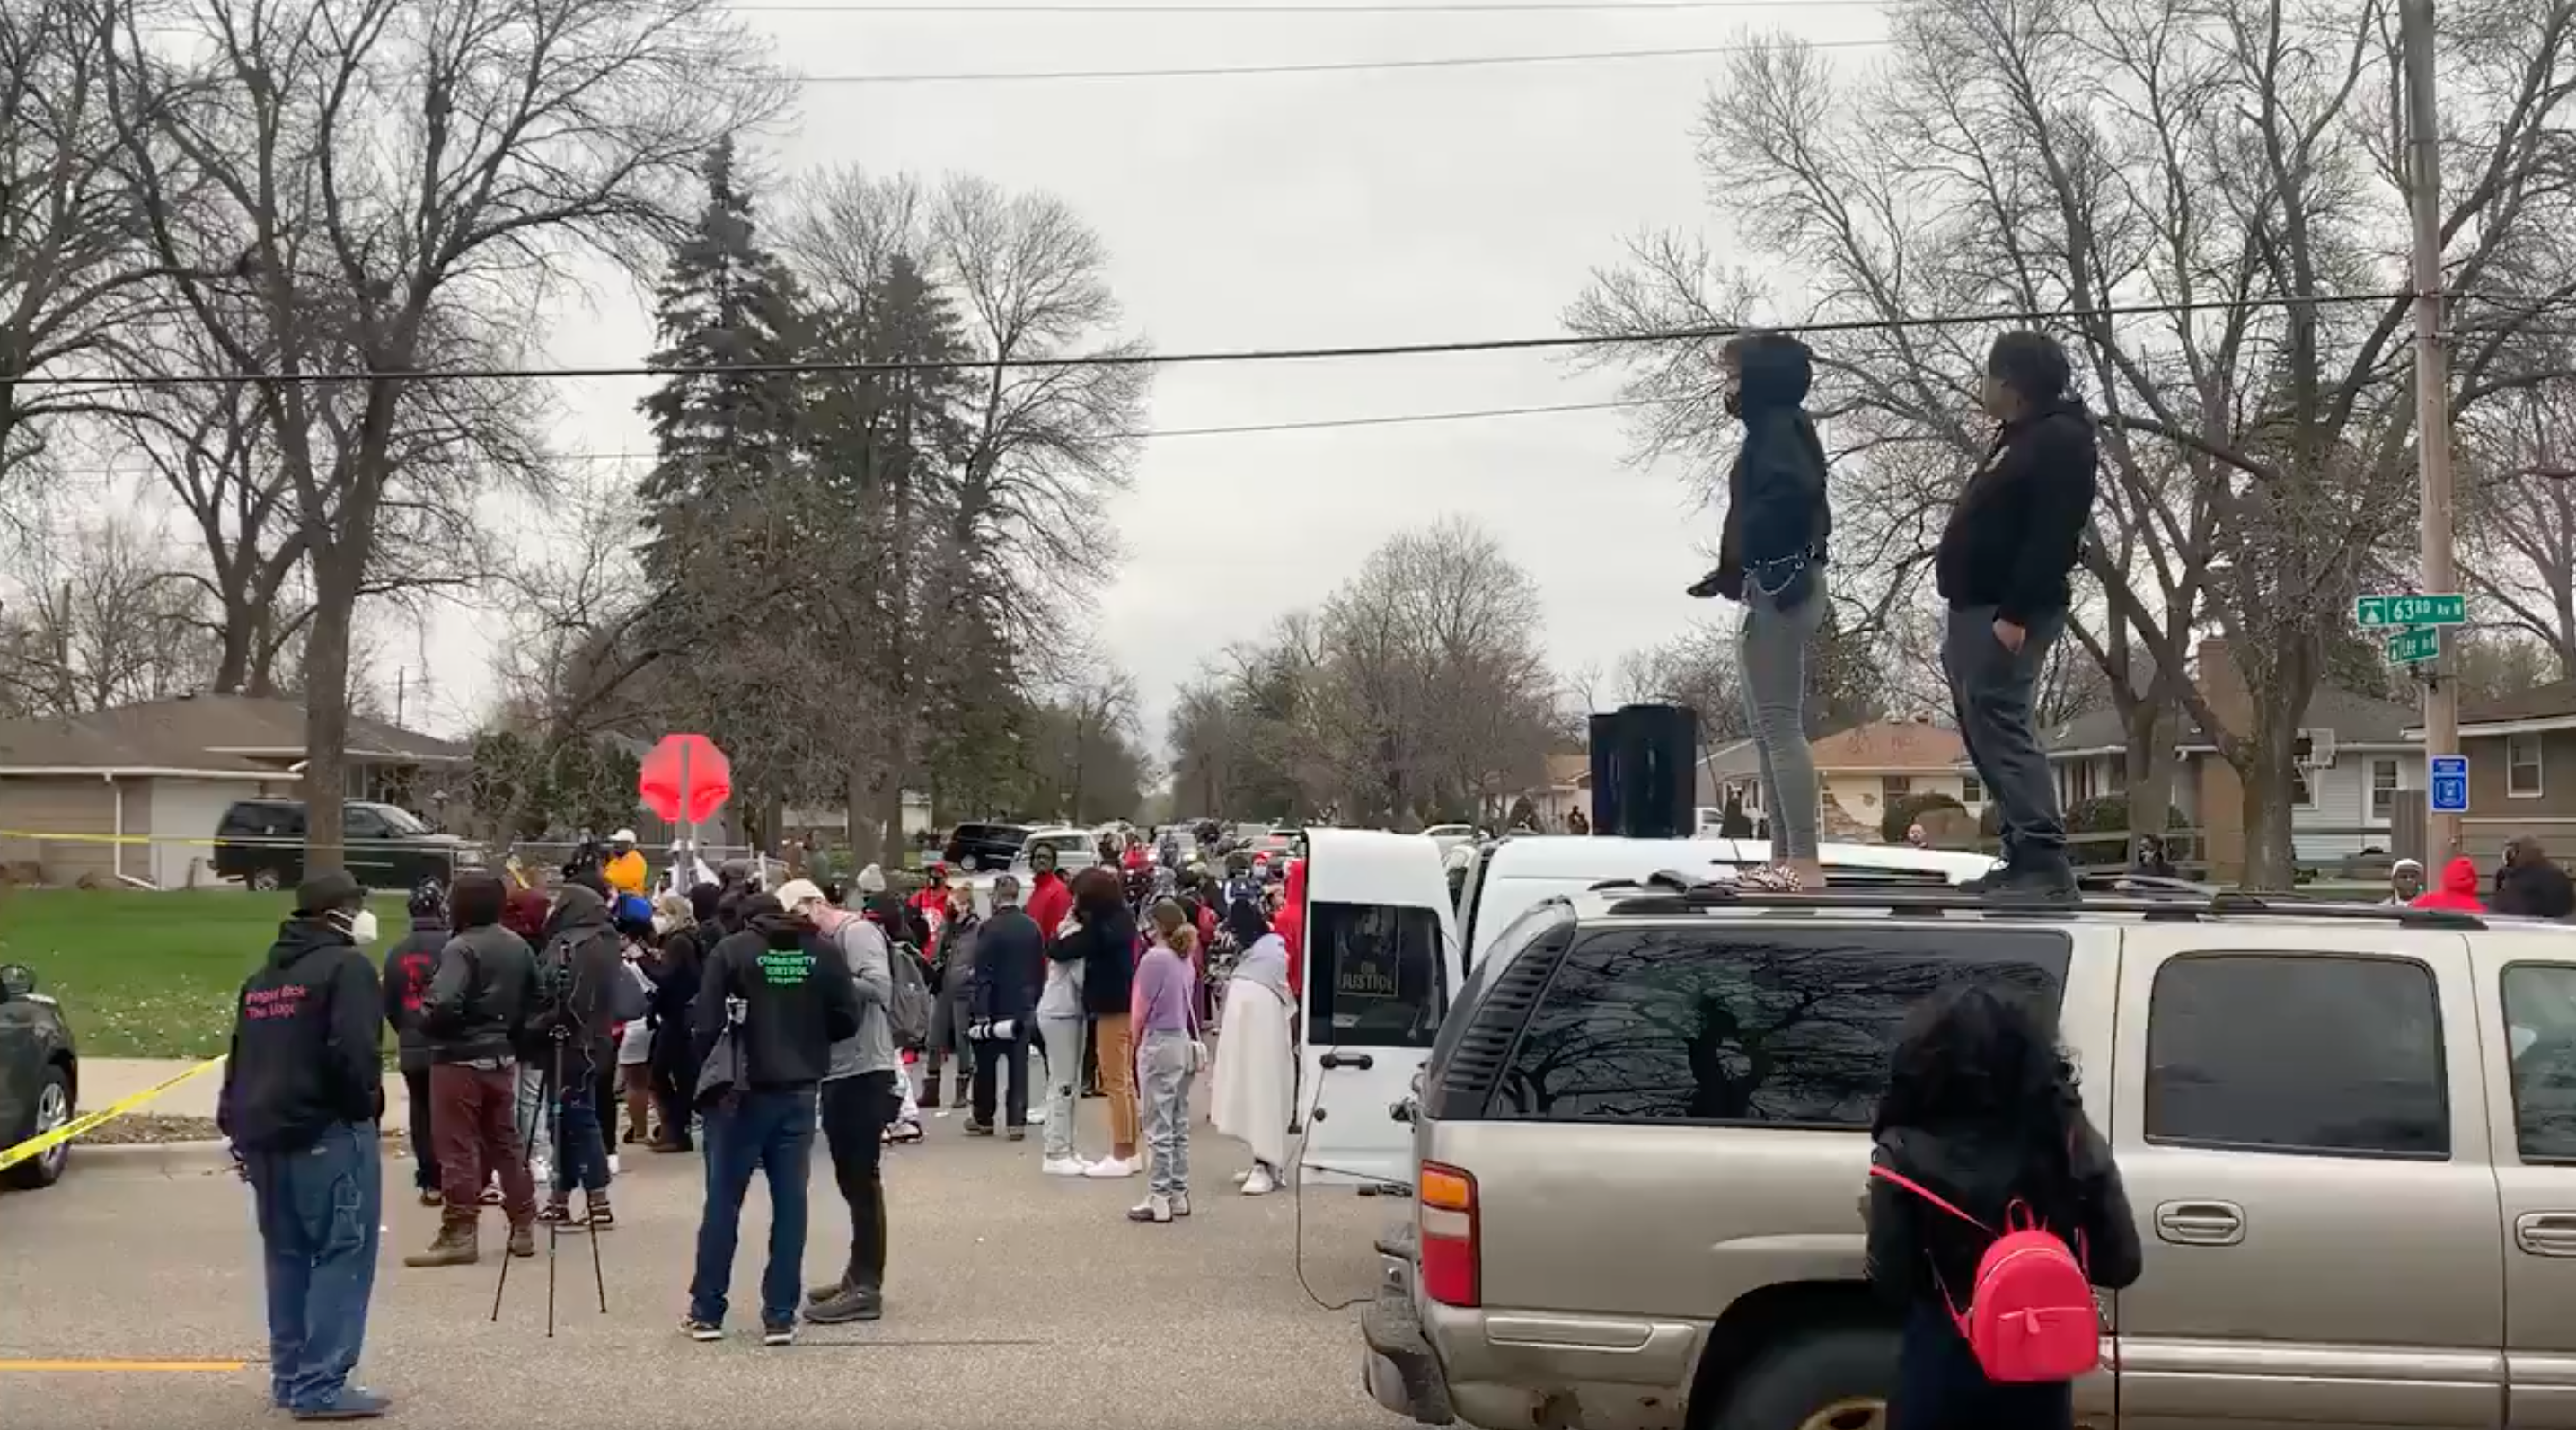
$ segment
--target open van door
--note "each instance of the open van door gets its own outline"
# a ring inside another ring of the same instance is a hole
[[[1413,1178],[1413,1128],[1393,1114],[1411,1093],[1462,975],[1456,928],[1441,849],[1426,836],[1312,828],[1304,873],[1299,1122],[1303,1128],[1302,1173],[1309,1179],[1410,1186]]]

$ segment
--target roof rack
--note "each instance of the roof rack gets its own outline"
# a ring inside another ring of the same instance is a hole
[[[1615,915],[1682,913],[1731,908],[1836,910],[1863,909],[1929,913],[1959,911],[2023,917],[2055,917],[2087,913],[2133,913],[2152,920],[2215,917],[2264,917],[2348,920],[2457,931],[2488,928],[2485,919],[2467,912],[2384,905],[2274,901],[2257,894],[2212,889],[2178,880],[2122,876],[2119,882],[2136,887],[2136,892],[2096,894],[2081,888],[2074,899],[2051,901],[1980,894],[1959,888],[1894,887],[1793,892],[1747,889],[1733,883],[1701,880],[1679,871],[1661,871],[1643,881],[1619,880],[1593,885],[1599,893],[1635,888],[1637,894],[1618,898],[1608,911]]]

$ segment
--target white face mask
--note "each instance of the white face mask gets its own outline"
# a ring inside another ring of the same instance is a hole
[[[668,933],[671,925],[671,918],[667,915],[658,913],[653,916],[652,923],[654,931],[657,936]]]
[[[377,938],[379,933],[377,916],[371,909],[361,908],[353,913],[337,918],[354,942],[360,945],[372,944]]]

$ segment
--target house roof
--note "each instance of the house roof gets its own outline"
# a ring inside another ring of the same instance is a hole
[[[1962,740],[1955,730],[1923,722],[1889,722],[1857,726],[1824,736],[1810,743],[1814,764],[1820,772],[1946,773],[1966,757]]]
[[[2457,715],[2462,726],[2558,722],[2576,723],[2576,678],[2555,682],[2490,700],[2463,703]],[[2420,719],[2413,726],[2420,731]]]
[[[1751,739],[1742,739],[1731,742],[1703,755],[1699,763],[1714,782],[1736,777],[1752,777],[1759,773],[1759,750]]]
[[[304,758],[304,707],[297,701],[266,697],[201,695],[122,706],[77,716],[0,722],[0,768],[191,771],[218,774],[279,773],[278,762]],[[351,755],[435,763],[463,761],[469,755],[466,746],[377,721],[351,717],[347,745]]]
[[[1552,753],[1546,756],[1545,765],[1546,783],[1548,787],[1579,787],[1590,782],[1591,764],[1588,752],[1570,753]]]
[[[2335,686],[2321,685],[2313,692],[2302,728],[2332,730],[2340,743],[2361,745],[2414,743],[2418,738],[2419,713],[2412,706],[2386,701]],[[2119,711],[2107,705],[2084,712],[2042,732],[2041,743],[2050,753],[2060,755],[2126,748],[2127,731]],[[2213,748],[2196,727],[2187,726],[2177,745],[2178,749],[2203,750]]]

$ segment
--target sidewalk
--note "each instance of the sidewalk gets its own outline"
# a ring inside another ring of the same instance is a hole
[[[80,1062],[78,1100],[81,1111],[96,1111],[187,1071],[199,1060],[171,1059],[88,1058]],[[217,1068],[206,1072],[134,1110],[139,1114],[215,1118],[224,1070]],[[407,1125],[407,1099],[405,1085],[398,1071],[384,1074],[385,1126],[399,1128]]]

